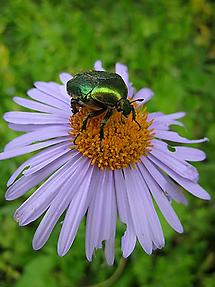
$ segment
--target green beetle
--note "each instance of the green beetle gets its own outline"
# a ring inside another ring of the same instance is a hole
[[[135,110],[132,104],[127,98],[128,91],[125,83],[119,74],[102,71],[90,71],[75,75],[72,79],[67,82],[67,91],[71,98],[71,106],[73,114],[75,114],[79,111],[79,107],[89,107],[92,111],[85,116],[83,120],[81,131],[85,130],[89,119],[97,116],[103,113],[106,113],[100,125],[100,139],[102,140],[104,137],[104,128],[107,122],[112,115],[114,110],[121,112],[127,118],[131,112],[132,114],[132,118],[138,125],[141,128],[139,124],[136,120],[136,115]],[[144,99],[138,99],[138,101],[142,101]],[[74,141],[75,142],[77,136]]]

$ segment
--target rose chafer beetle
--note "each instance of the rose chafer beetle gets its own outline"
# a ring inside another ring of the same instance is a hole
[[[84,117],[81,130],[82,131],[86,129],[88,120],[101,114],[105,113],[104,117],[100,125],[100,139],[102,140],[104,137],[104,128],[107,122],[112,115],[114,110],[121,112],[127,118],[132,112],[132,118],[138,125],[141,128],[140,124],[136,120],[136,115],[135,110],[132,104],[134,101],[130,102],[127,98],[128,93],[127,86],[119,74],[102,71],[90,71],[75,75],[72,79],[67,82],[67,91],[71,98],[71,106],[73,114],[76,114],[79,110],[80,107],[88,107],[92,110]],[[144,99],[138,99],[138,101],[142,101]],[[79,135],[77,135],[74,141],[76,140]]]

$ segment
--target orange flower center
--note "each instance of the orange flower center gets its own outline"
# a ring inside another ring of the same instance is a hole
[[[91,159],[92,164],[96,164],[100,169],[109,168],[113,170],[125,168],[138,162],[142,156],[146,156],[152,146],[151,145],[151,141],[154,136],[153,130],[150,127],[152,121],[148,122],[147,119],[148,114],[145,108],[143,112],[136,110],[136,121],[140,124],[141,128],[140,129],[136,122],[132,120],[132,116],[131,113],[127,119],[119,112],[115,111],[108,121],[104,128],[104,139],[100,141],[100,124],[105,115],[103,114],[89,119],[85,130],[81,132],[82,123],[83,119],[90,110],[87,108],[81,108],[79,112],[71,116],[70,120],[71,130],[70,134],[73,139],[71,141],[78,135],[75,141],[75,146],[73,147],[86,156]]]

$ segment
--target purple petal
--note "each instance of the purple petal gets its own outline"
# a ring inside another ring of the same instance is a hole
[[[87,216],[86,235],[85,246],[86,252],[86,256],[89,261],[93,260],[92,259],[93,251],[94,250],[93,235],[95,236],[95,234],[97,231],[98,225],[92,225],[94,224],[93,220],[94,222],[93,214],[95,202],[95,198],[100,191],[101,187],[102,178],[104,174],[105,173],[101,172],[97,167],[95,170],[94,168],[94,172],[90,186],[90,190],[94,191],[94,196],[91,201]],[[101,206],[97,206],[98,209]],[[101,217],[98,217],[98,219],[101,219]],[[98,210],[97,213],[98,215]]]
[[[3,117],[5,121],[12,123],[19,124],[57,124],[61,123],[62,124],[66,124],[69,122],[69,118],[65,118],[60,116],[61,115],[56,116],[52,114],[39,113],[14,111],[15,112],[9,112],[5,113]]]
[[[98,60],[97,60],[94,65],[94,69],[97,71],[105,71],[105,70],[102,65],[102,61]]]
[[[123,253],[123,257],[128,257],[133,251],[135,247],[136,243],[136,235],[134,231],[134,228],[132,220],[131,213],[128,201],[127,193],[125,192],[126,188],[125,181],[121,170],[115,170],[114,173],[115,184],[117,203],[119,214],[120,220],[127,225],[126,231],[125,232],[122,238],[121,243]]]
[[[26,146],[35,142],[37,142],[54,138],[68,136],[68,129],[62,126],[57,129],[56,130],[56,126],[55,126],[48,128],[48,131],[46,127],[35,131],[24,134],[14,139],[6,145],[4,151],[8,151],[14,149],[20,148]]]
[[[75,164],[81,156],[76,153],[72,159],[71,159],[51,176],[51,177],[34,192],[17,210],[14,215],[14,218],[18,221],[20,226],[24,226],[37,219],[48,207],[59,191],[62,185],[62,181],[61,180],[63,176],[64,182],[70,178],[70,172],[74,172]]]
[[[180,112],[176,113],[170,114],[169,115],[161,114],[160,116],[156,116],[154,119],[152,124],[151,127],[152,128],[156,130],[169,130],[169,126],[171,125],[175,125],[184,126],[183,123],[175,120],[178,119],[186,115],[184,114],[186,113]]]
[[[164,164],[159,160],[153,156],[149,155],[148,158],[154,162],[154,163],[171,177],[185,189],[195,196],[205,200],[209,200],[210,199],[210,195],[200,186],[198,184],[191,181],[182,177],[174,172],[174,171]]]
[[[57,139],[53,139],[45,142],[39,143],[34,144],[20,148],[14,149],[16,150],[11,150],[0,153],[0,160],[3,160],[29,153],[49,146],[54,145],[61,142],[69,141],[70,138],[68,137],[64,137]]]
[[[63,74],[62,72],[59,76],[62,83],[65,84],[71,79],[73,78],[71,74],[63,72]]]
[[[43,156],[36,156],[34,160],[34,161],[31,162],[30,167],[30,168],[24,171],[25,176],[31,175],[32,174],[40,170],[49,164],[63,156],[65,154],[70,152],[71,151],[70,146],[67,142],[66,144],[59,146],[54,147],[48,152],[43,154]]]
[[[153,205],[152,200],[147,187],[145,183],[137,170],[125,169],[125,177],[127,189],[128,198],[132,216],[135,229],[138,239],[144,250],[150,255],[152,251],[152,242],[157,246],[155,247],[161,248],[164,244],[164,239],[162,229],[157,215]]]
[[[197,183],[199,176],[198,172],[195,167],[194,167],[185,161],[181,161],[177,159],[171,155],[171,152],[165,151],[161,151],[156,148],[156,146],[154,146],[152,150],[148,153],[159,159],[170,168],[174,171],[181,176]]]
[[[163,116],[161,115],[165,115],[163,113],[159,112],[152,112],[154,113],[149,113],[148,116],[147,120],[149,121],[154,120],[158,117]]]
[[[139,105],[140,106],[146,103],[147,102],[153,97],[154,93],[151,89],[147,88],[143,88],[137,92],[133,97],[132,100],[144,99],[144,101],[140,102]]]
[[[34,86],[40,91],[50,96],[54,99],[56,99],[63,104],[67,104],[67,100],[63,97],[61,96],[60,89],[61,85],[51,82],[44,82],[38,81],[34,83]]]
[[[34,249],[37,250],[41,248],[45,244],[49,237],[55,225],[62,214],[66,210],[72,199],[83,182],[89,167],[90,161],[86,158],[81,157],[79,160],[79,165],[76,166],[76,168],[67,181],[62,181],[61,189],[59,191],[57,195],[52,202],[51,205],[40,223],[38,227],[34,236],[32,244]]]
[[[115,233],[114,236],[113,236],[109,239],[105,241],[105,255],[108,266],[109,264],[110,266],[114,264],[114,260],[115,254],[114,250],[115,238]]]
[[[187,114],[183,112],[176,112],[178,113],[167,114],[169,115],[161,114],[160,116],[156,117],[156,121],[161,121],[161,122],[165,121],[169,121],[179,119],[185,116]]]
[[[68,147],[68,143],[63,142],[63,143],[58,144],[53,147],[54,146],[52,146],[41,151],[26,161],[14,172],[10,178],[7,183],[7,186],[10,186],[16,179],[19,175],[26,167],[31,166],[34,162],[34,166],[37,162],[38,165],[38,161],[41,163],[47,155],[50,156],[50,153],[53,154],[53,151],[58,151],[59,148],[65,149]]]
[[[184,126],[183,123],[182,123],[178,121],[172,120],[173,121],[165,122],[155,122],[155,121],[151,124],[150,128],[154,129],[155,130],[168,130],[170,129],[170,125],[173,125]]]
[[[201,139],[197,140],[190,140],[180,136],[178,133],[170,131],[156,130],[155,131],[155,137],[162,139],[171,141],[175,142],[184,143],[199,143],[204,142],[209,140],[206,138]]]
[[[79,189],[76,193],[70,204],[64,220],[63,223],[58,242],[58,253],[60,256],[64,256],[68,251],[73,243],[79,226],[82,219],[86,212],[88,207],[94,191],[89,189],[94,167],[90,166],[87,172],[87,176],[86,177],[83,181]]]
[[[190,147],[188,147],[176,146],[175,149],[174,155],[183,160],[194,161],[201,161],[205,159],[206,158],[206,154],[202,151],[198,149]]]
[[[187,200],[183,194],[182,190],[180,189],[179,188],[172,180],[168,179],[168,177],[161,173],[161,171],[146,157],[142,157],[141,160],[144,165],[148,171],[157,183],[162,189],[165,193],[166,194],[175,200],[180,203],[187,204]]]
[[[49,113],[60,116],[66,119],[69,117],[70,117],[71,113],[67,110],[65,111],[49,106],[45,104],[40,103],[33,100],[31,100],[19,97],[15,97],[13,98],[14,102],[15,102],[21,106],[26,107],[26,108],[34,110],[45,113]]]
[[[168,148],[168,144],[160,140],[154,139],[151,142],[153,146],[162,151],[163,151],[176,158],[183,161],[183,160],[194,161],[200,161],[205,159],[206,157],[205,153],[202,151],[198,149],[190,147],[176,146],[172,147],[176,150],[174,151],[170,151]]]
[[[110,241],[114,240],[115,236],[116,220],[116,200],[114,191],[114,187],[113,172],[107,170],[103,172],[98,171],[100,174],[99,182],[96,184],[98,185],[95,191],[95,195],[90,205],[88,212],[87,218],[86,241],[86,255],[89,261],[91,261],[94,248],[99,248],[102,244],[102,240]],[[112,252],[107,254],[106,259],[108,264],[112,264],[114,259],[112,256]]]
[[[64,111],[70,111],[70,107],[69,102],[68,100],[67,102],[65,98],[64,101],[62,101],[47,94],[35,88],[31,88],[33,89],[28,90],[27,95],[33,99],[46,104],[53,107],[60,109]],[[59,95],[63,95],[62,94],[59,88]],[[62,98],[63,100],[63,97]]]
[[[138,164],[139,170],[140,168],[141,173],[147,184],[151,193],[153,196],[159,208],[167,221],[171,226],[174,229],[178,232],[181,233],[183,232],[183,228],[180,222],[171,205],[171,204],[156,182],[150,174],[142,164]]]
[[[57,160],[45,167],[41,170],[35,173],[30,176],[23,176],[16,181],[12,186],[10,186],[6,193],[6,199],[9,200],[13,200],[21,196],[41,182],[51,174],[59,168],[68,161],[74,156],[74,151],[71,151],[71,152],[63,156],[59,159]]]

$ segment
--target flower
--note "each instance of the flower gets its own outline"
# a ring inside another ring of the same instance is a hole
[[[65,88],[66,82],[73,77],[65,72],[60,75],[62,85],[52,82],[35,82],[35,87],[27,92],[30,99],[15,97],[14,101],[21,106],[37,112],[25,112],[17,111],[5,113],[4,118],[8,123],[11,129],[24,133],[7,144],[4,150],[0,155],[1,160],[10,158],[36,151],[40,151],[22,164],[9,179],[6,200],[14,200],[41,183],[40,187],[17,209],[14,216],[20,226],[25,226],[45,213],[37,229],[33,239],[33,248],[37,250],[45,244],[61,215],[66,211],[58,242],[58,253],[61,257],[67,253],[74,241],[81,220],[86,214],[86,258],[91,261],[95,249],[102,248],[103,240],[105,244],[105,256],[108,264],[114,264],[114,248],[117,214],[122,223],[126,224],[126,230],[122,238],[121,245],[123,257],[128,257],[134,249],[137,239],[146,253],[151,254],[153,250],[164,247],[164,237],[161,225],[153,203],[154,199],[169,225],[180,234],[184,230],[172,206],[173,200],[183,204],[188,203],[180,186],[195,196],[209,201],[210,196],[198,183],[199,175],[197,170],[187,161],[200,161],[205,159],[205,154],[198,149],[181,145],[181,143],[187,144],[205,142],[206,138],[198,140],[189,140],[170,130],[170,125],[183,125],[177,120],[185,115],[181,112],[166,115],[160,112],[148,113],[145,107],[146,102],[152,98],[153,93],[148,87],[136,92],[129,81],[127,67],[117,62],[115,69],[116,73],[120,74],[128,88],[128,97],[133,100],[144,98],[143,102],[136,104],[136,118],[140,125],[141,130],[131,116],[124,118],[116,111],[105,127],[105,137],[101,144],[99,136],[99,124],[102,119],[103,115],[90,120],[86,130],[80,133],[82,121],[88,109],[82,108],[76,115],[71,115],[70,99]],[[95,65],[95,70],[103,70],[101,62],[97,61]],[[78,132],[80,134],[74,146],[73,140]],[[177,143],[170,147],[169,142]]]

